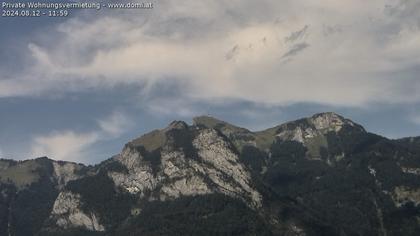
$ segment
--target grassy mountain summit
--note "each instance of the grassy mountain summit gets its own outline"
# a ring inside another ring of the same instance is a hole
[[[153,131],[127,143],[119,154],[95,166],[55,161],[46,158],[24,161],[0,160],[0,235],[274,235],[419,235],[420,228],[420,138],[411,138],[392,140],[368,132],[360,125],[335,113],[319,113],[310,117],[288,122],[266,130],[254,132],[208,116],[195,117],[192,126],[182,121],[174,121],[165,128]]]

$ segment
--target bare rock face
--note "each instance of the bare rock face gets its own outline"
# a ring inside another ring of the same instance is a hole
[[[201,132],[193,142],[194,146],[198,151],[198,153],[204,163],[210,164],[210,166],[214,168],[203,169],[214,183],[218,185],[218,190],[229,195],[245,196],[249,198],[249,200],[253,206],[259,207],[261,203],[261,195],[252,187],[250,174],[239,161],[237,154],[233,152],[229,146],[218,134],[214,129],[206,129]]]
[[[183,196],[190,196],[214,193],[223,193],[243,200],[253,207],[259,207],[261,203],[261,195],[252,187],[250,174],[239,161],[238,155],[232,151],[232,147],[216,130],[207,128],[189,127],[184,123],[178,123],[174,122],[159,134],[155,132],[154,137],[164,137],[165,143],[160,147],[150,148],[142,146],[126,145],[122,152],[117,160],[128,169],[128,173],[114,172],[109,173],[115,184],[133,194],[137,194],[150,200],[163,200],[172,199]],[[135,142],[145,144],[147,140],[138,140]],[[181,144],[175,144],[179,139],[184,139]],[[146,134],[145,138],[151,137]],[[151,192],[155,194],[146,195]]]
[[[337,135],[346,126],[352,130],[358,132],[365,132],[363,127],[341,116],[331,112],[312,115],[312,117],[291,122],[279,126],[276,135],[277,138],[284,141],[294,141],[300,143],[308,149],[308,157],[315,159],[320,159],[321,154],[320,152],[322,148],[328,149],[328,142],[327,137],[328,133],[333,133]],[[338,155],[332,159],[337,160],[342,158],[342,154]]]
[[[289,140],[296,141],[301,143],[305,143],[312,139],[317,137],[322,136],[329,132],[333,132],[337,133],[345,126],[349,126],[364,132],[364,129],[350,120],[344,118],[334,113],[323,113],[317,114],[309,118],[305,119],[284,124],[279,127],[279,131],[277,135],[280,139],[285,140]]]
[[[394,202],[397,207],[400,207],[409,202],[410,202],[414,203],[417,207],[420,203],[420,189],[414,189],[404,186],[399,186],[395,187],[393,192],[392,194],[392,198]]]
[[[312,124],[314,125],[315,129],[323,131],[333,131],[337,132],[341,130],[345,124],[349,126],[354,127],[358,126],[359,129],[364,129],[353,122],[350,120],[346,119],[339,115],[335,113],[329,112],[326,113],[323,113],[317,114],[313,116],[309,119]]]
[[[282,131],[277,134],[277,137],[285,141],[294,141],[302,143],[305,143],[306,139],[314,138],[315,137],[322,134],[322,133],[310,127],[304,128],[299,126],[293,129],[286,129]]]
[[[98,217],[92,212],[85,213],[81,208],[81,196],[68,191],[65,191],[60,193],[55,202],[51,214],[51,219],[56,222],[56,225],[64,229],[78,227],[84,228],[88,230],[95,231],[104,231],[105,227],[98,223]]]
[[[245,129],[234,126],[210,117],[199,117],[194,119],[194,126],[188,126],[185,122],[177,121],[172,122],[166,129],[156,130],[128,143],[116,160],[127,168],[127,172],[109,171],[108,175],[114,182],[116,186],[120,187],[130,193],[151,200],[165,200],[177,198],[183,196],[190,196],[214,193],[221,193],[241,199],[250,206],[258,208],[261,204],[261,195],[253,186],[250,173],[240,161],[235,149],[246,143],[257,143],[268,135],[263,133],[255,134]],[[334,113],[323,113],[294,123],[287,123],[276,128],[277,132],[273,134],[268,138],[296,141],[301,143],[308,148],[308,152],[312,158],[319,158],[320,148],[329,146],[324,135],[329,132],[338,132],[346,125],[360,129],[358,125]],[[235,143],[238,137],[242,142]],[[231,142],[227,141],[226,137],[230,137]],[[343,158],[342,154],[337,159]]]
[[[66,162],[57,162],[55,161],[51,164],[53,164],[54,172],[54,176],[56,179],[58,184],[58,188],[61,189],[70,181],[78,179],[84,176],[79,173],[84,167],[83,165],[74,163]]]
[[[124,166],[128,169],[128,173],[114,172],[112,171],[107,174],[111,177],[117,186],[121,187],[131,193],[135,194],[140,193],[143,197],[145,191],[150,190],[156,188],[158,180],[153,176],[152,169],[147,163],[143,163],[141,154],[132,147],[126,146],[122,152],[117,160]]]
[[[418,175],[419,177],[420,173],[420,168],[412,167],[401,167],[402,172],[409,174]]]
[[[95,166],[88,166],[42,158],[25,161],[0,160],[0,235],[52,235],[79,235],[87,233],[110,235],[172,235],[182,232],[186,235],[196,235],[202,232],[215,235],[417,235],[420,230],[420,138],[409,138],[398,140],[391,140],[367,132],[359,125],[334,113],[321,113],[313,116],[286,123],[263,131],[253,132],[210,117],[197,117],[192,126],[180,121],[174,121],[166,128],[153,131],[126,144],[121,153]]]

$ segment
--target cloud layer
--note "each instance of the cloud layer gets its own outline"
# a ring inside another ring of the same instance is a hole
[[[119,137],[122,134],[132,125],[132,121],[123,113],[119,112],[114,112],[108,117],[97,121],[98,128],[95,130],[84,132],[77,132],[70,130],[57,130],[45,135],[38,136],[33,139],[29,156],[47,156],[53,159],[80,162],[85,162],[89,160],[89,148],[96,143],[102,141]]]
[[[122,101],[117,106],[109,103],[97,103],[105,107],[105,112],[123,107],[132,114],[140,113],[164,120],[189,118],[198,114],[206,114],[216,110],[226,118],[241,117],[242,124],[253,129],[259,129],[278,123],[279,119],[294,118],[281,112],[282,108],[293,114],[307,115],[306,109],[317,113],[321,109],[356,110],[355,115],[361,110],[366,114],[382,107],[388,112],[373,118],[371,124],[380,124],[396,137],[417,132],[412,128],[420,123],[416,108],[420,101],[420,2],[416,0],[345,0],[341,1],[291,0],[230,0],[188,0],[182,1],[160,0],[154,2],[154,10],[141,10],[101,11],[96,14],[79,11],[61,22],[38,28],[31,39],[17,40],[15,45],[0,44],[0,55],[11,54],[14,61],[0,67],[0,99],[8,104],[17,97],[30,100],[34,97],[63,97],[68,100],[93,91],[113,98],[119,93]],[[125,113],[115,112],[101,119],[96,106],[79,111],[93,114],[85,127],[93,125],[91,121],[98,117],[93,126],[85,131],[77,130],[77,124],[69,124],[61,129],[58,124],[47,131],[37,130],[23,134],[29,139],[35,135],[28,147],[20,148],[22,138],[15,138],[19,150],[30,150],[29,156],[48,156],[52,158],[86,162],[93,149],[124,136],[128,128],[145,130],[152,126],[150,121],[134,125]],[[24,119],[5,119],[3,123],[12,127]],[[11,153],[6,136],[2,146],[4,155]],[[17,117],[27,115],[23,106],[15,111]],[[5,29],[20,28],[30,31],[30,27],[18,26]],[[412,124],[403,129],[402,121]],[[108,91],[120,91],[112,96]],[[375,131],[384,129],[373,125]],[[130,88],[127,93],[119,88]],[[20,42],[26,42],[22,50]],[[10,133],[17,131],[9,128]]]
[[[277,1],[265,0],[257,3],[253,1],[189,1],[180,3],[172,1],[159,1],[153,10],[143,14],[129,15],[132,13],[107,14],[88,20],[82,17],[74,17],[56,27],[49,34],[55,37],[49,42],[35,42],[28,45],[28,50],[35,62],[20,74],[0,80],[0,97],[40,95],[53,91],[64,92],[95,88],[107,88],[122,84],[133,84],[142,86],[142,93],[159,98],[159,90],[150,90],[154,85],[168,81],[183,88],[174,97],[208,101],[214,99],[233,99],[272,104],[286,104],[305,102],[345,106],[365,106],[370,103],[404,103],[420,101],[420,82],[418,76],[420,61],[420,20],[414,9],[420,9],[420,3],[414,0],[388,1],[381,0],[365,1]]]

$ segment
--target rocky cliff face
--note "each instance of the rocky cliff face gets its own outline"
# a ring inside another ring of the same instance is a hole
[[[217,193],[223,193],[230,196],[241,198],[252,206],[257,207],[261,206],[261,196],[252,185],[251,175],[240,162],[238,154],[233,151],[229,143],[215,130],[206,128],[190,127],[181,122],[174,122],[166,129],[159,131],[166,141],[160,147],[152,148],[136,145],[136,141],[140,143],[146,140],[137,140],[126,145],[122,152],[116,160],[126,167],[128,171],[123,173],[119,172],[109,172],[109,175],[118,186],[133,194],[137,194],[150,200],[164,200],[177,198],[183,196],[190,196]]]
[[[72,163],[66,162],[59,162],[56,161],[52,162],[54,172],[53,173],[53,177],[56,181],[58,188],[61,189],[70,181],[72,181],[80,178],[85,175],[83,174],[85,167],[81,164]]]
[[[32,160],[21,161],[5,160],[0,160],[0,226],[0,235],[32,235],[36,232],[40,231],[43,226],[43,222],[51,215],[51,210],[60,190],[65,186],[68,181],[83,177],[82,173],[87,167],[80,164],[72,163],[68,162],[54,161],[44,157]]]
[[[57,226],[66,229],[70,228],[79,227],[84,228],[91,231],[104,231],[104,226],[100,225],[98,222],[97,216],[92,212],[83,212],[82,207],[81,196],[68,191],[62,191],[58,196],[54,203],[50,218],[54,221]]]
[[[120,154],[91,168],[79,164],[53,161],[46,158],[23,162],[0,160],[0,235],[175,235],[179,234],[272,235],[417,235],[420,231],[420,153],[417,138],[391,140],[366,132],[363,127],[334,113],[321,113],[308,118],[290,122],[259,132],[253,132],[210,117],[196,117],[192,126],[177,120],[164,129],[153,131],[127,143]]]

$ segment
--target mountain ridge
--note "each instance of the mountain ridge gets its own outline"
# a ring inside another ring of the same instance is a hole
[[[361,235],[416,235],[420,230],[420,138],[411,138],[392,140],[367,132],[362,126],[335,113],[328,112],[289,122],[261,131],[251,131],[208,116],[195,117],[191,126],[182,121],[173,121],[165,128],[152,131],[128,142],[119,154],[93,166],[54,160],[45,157],[26,161],[0,160],[0,235],[194,235],[198,234],[219,235]]]

